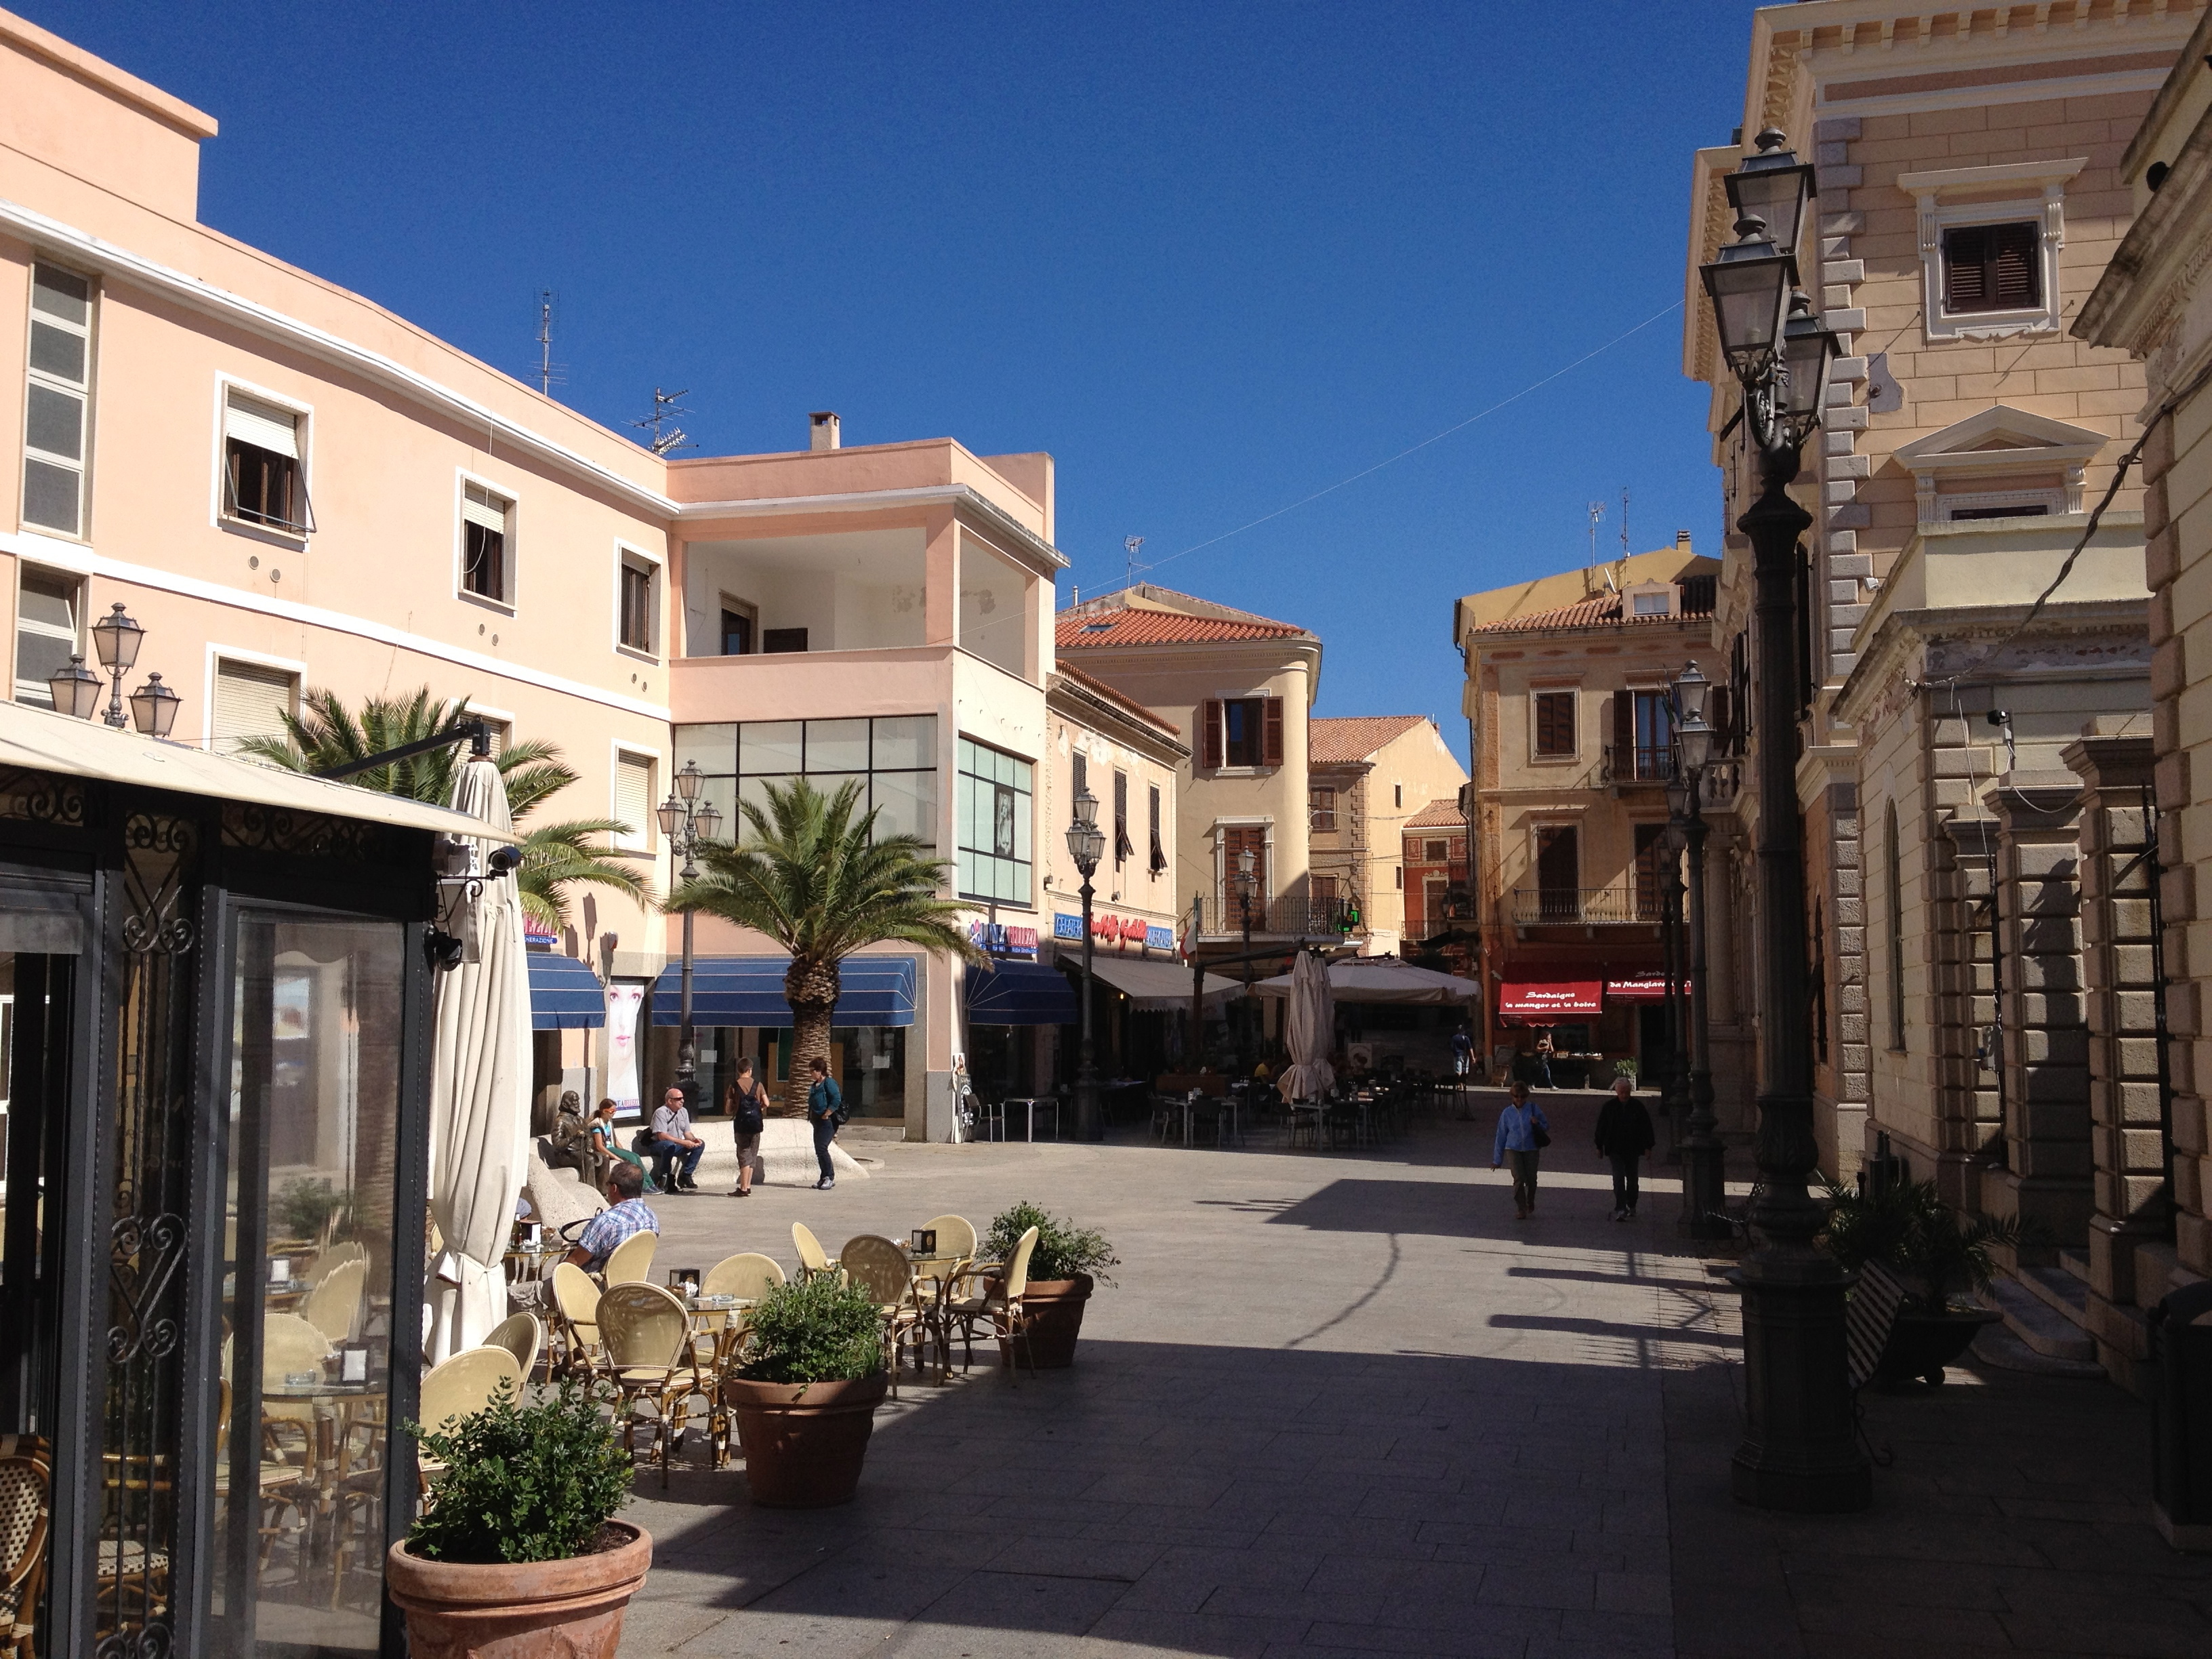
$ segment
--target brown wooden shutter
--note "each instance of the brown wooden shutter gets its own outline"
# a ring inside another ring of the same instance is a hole
[[[1263,765],[1279,766],[1284,763],[1284,716],[1282,698],[1271,696],[1262,699],[1264,708],[1264,735]]]
[[[1733,740],[1731,728],[1730,688],[1725,685],[1715,685],[1708,691],[1707,720],[1714,733],[1714,752],[1720,755],[1733,752]]]
[[[1087,787],[1087,757],[1079,751],[1073,756],[1073,787],[1071,799],[1085,793]]]
[[[1613,694],[1612,699],[1612,744],[1614,750],[1613,762],[1616,767],[1633,767],[1633,725],[1634,699],[1632,692],[1623,690]]]
[[[1219,769],[1224,764],[1223,704],[1219,700],[1207,700],[1204,706],[1204,725],[1203,765],[1209,769]]]
[[[2039,227],[2032,222],[2005,224],[1960,227],[1944,234],[1944,302],[1947,311],[1968,312],[2027,308],[2040,304]]]

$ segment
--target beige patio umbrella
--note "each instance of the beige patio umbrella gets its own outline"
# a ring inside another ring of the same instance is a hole
[[[1292,965],[1285,1012],[1288,1045],[1293,1065],[1285,1072],[1279,1088],[1286,1100],[1322,1099],[1333,1086],[1335,1078],[1329,1057],[1334,1048],[1334,1002],[1329,974],[1316,954],[1300,951]]]
[[[503,780],[489,757],[467,762],[456,781],[451,805],[486,823],[486,836],[473,842],[469,873],[480,878],[447,908],[444,928],[467,942],[461,964],[435,975],[430,1136],[429,1206],[444,1247],[433,1261],[425,1295],[431,1322],[425,1352],[432,1364],[481,1343],[507,1312],[502,1260],[528,1166],[528,1096],[532,1069],[531,1018],[522,911],[514,878],[486,873],[490,853],[515,841]]]

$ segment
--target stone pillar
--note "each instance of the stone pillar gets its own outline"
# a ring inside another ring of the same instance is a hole
[[[1997,887],[1999,1005],[2004,1026],[2002,1054],[2005,1165],[1982,1182],[1982,1209],[2039,1224],[2051,1242],[2021,1252],[2014,1266],[2051,1263],[2057,1249],[2082,1243],[2094,1208],[2089,1139],[2088,1077],[2079,887],[2081,784],[2070,772],[2008,772],[1983,796],[1999,826]]]
[[[1996,820],[1976,806],[1954,810],[1934,840],[1929,902],[1930,994],[1928,1015],[1936,1092],[1933,1176],[1945,1201],[1962,1209],[1980,1208],[1979,1173],[1985,1162],[2002,1159],[2003,1137],[1996,1057],[1983,1054],[1983,1046],[1997,1015],[1990,902],[1996,850]]]
[[[2125,1385],[2136,1386],[2136,1367],[2148,1358],[2147,1334],[2135,1276],[2139,1249],[2152,1270],[2145,1274],[2149,1302],[2163,1295],[2173,1258],[2166,1243],[2171,1224],[2171,1197],[2166,1188],[2155,1006],[2148,797],[2155,761],[2152,739],[2101,733],[2097,722],[2061,757],[2083,783],[2081,879],[2095,1212],[2087,1239],[2088,1326],[2107,1370]]]

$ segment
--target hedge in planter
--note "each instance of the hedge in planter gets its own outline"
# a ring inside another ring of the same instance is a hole
[[[756,1504],[777,1507],[823,1507],[849,1501],[856,1492],[876,1408],[886,1393],[881,1313],[870,1292],[836,1273],[819,1273],[775,1287],[749,1312],[744,1365],[722,1382],[722,1396],[736,1422],[751,1498]]]
[[[580,1656],[580,1659],[611,1659],[619,1645],[624,1611],[651,1565],[651,1539],[641,1528],[612,1518],[629,1498],[633,1464],[591,1390],[573,1381],[538,1404],[521,1405],[510,1390],[440,1433],[406,1425],[426,1454],[442,1463],[422,1516],[386,1556],[387,1587],[406,1617],[411,1650],[421,1659],[472,1652],[500,1641],[514,1655]]]
[[[1114,1284],[1107,1270],[1120,1261],[1103,1234],[1054,1217],[1036,1205],[1023,1200],[995,1216],[979,1250],[985,1260],[1006,1261],[1012,1256],[1023,1234],[1034,1225],[1038,1231],[1030,1262],[1024,1306],[1031,1322],[1026,1337],[1028,1359],[1037,1369],[1064,1368],[1072,1364],[1087,1303],[1096,1283]]]

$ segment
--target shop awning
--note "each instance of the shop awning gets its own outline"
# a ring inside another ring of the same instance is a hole
[[[531,951],[526,953],[532,1027],[538,1030],[601,1029],[605,1024],[605,988],[588,963],[561,953]]]
[[[1597,1016],[1602,1010],[1603,981],[1510,981],[1503,982],[1498,1012],[1501,1017],[1532,1024]]]
[[[1656,1002],[1664,1000],[1666,994],[1666,981],[1662,971],[1651,971],[1618,977],[1608,977],[1606,982],[1606,994],[1611,1000],[1630,1002]],[[1679,987],[1686,995],[1689,989],[1689,981],[1685,977]]]
[[[1445,1006],[1466,1002],[1480,994],[1480,987],[1475,981],[1413,965],[1390,957],[1342,958],[1328,964],[1331,996],[1337,1005],[1357,1003]],[[1260,981],[1254,988],[1260,996],[1286,999],[1291,994],[1293,975],[1285,974]]]
[[[1170,961],[1135,960],[1094,952],[1092,969],[1097,980],[1127,996],[1133,1012],[1170,1012],[1188,1013],[1192,999],[1193,975],[1188,965]],[[1217,1003],[1242,993],[1238,981],[1210,973],[1205,977],[1202,994],[1208,1003]],[[1061,950],[1059,959],[1064,969],[1079,973],[1082,956],[1079,947]]]
[[[695,958],[693,1026],[789,1028],[793,1023],[783,991],[790,958],[780,956]],[[908,1026],[913,1024],[916,1000],[916,959],[908,957],[869,955],[848,957],[840,965],[841,994],[831,1018],[834,1026]],[[675,1026],[680,1023],[681,963],[670,963],[653,982],[650,999],[652,1025]]]
[[[1076,1024],[1080,1017],[1074,989],[1066,977],[1051,965],[1017,960],[999,960],[989,970],[970,964],[964,972],[968,1022],[971,1025],[1058,1025]]]

